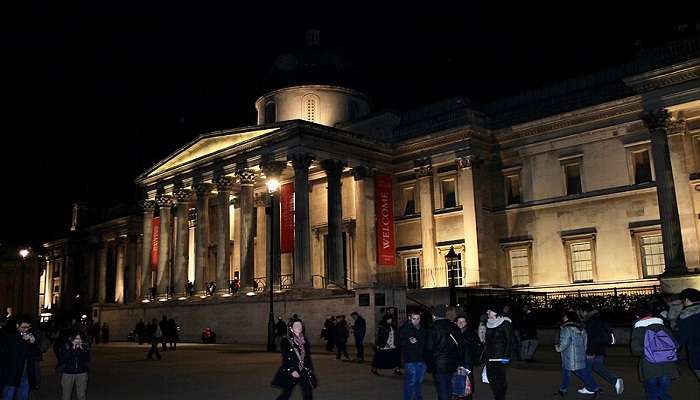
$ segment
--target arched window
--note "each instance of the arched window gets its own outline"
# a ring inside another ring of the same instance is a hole
[[[320,120],[319,115],[319,98],[315,95],[310,94],[303,97],[302,106],[302,119],[312,122],[316,122]]]
[[[358,118],[359,116],[359,106],[357,102],[355,101],[350,101],[349,104],[349,120],[354,120]]]
[[[271,102],[266,104],[265,109],[264,119],[264,123],[269,123],[276,122],[276,104],[273,102]]]

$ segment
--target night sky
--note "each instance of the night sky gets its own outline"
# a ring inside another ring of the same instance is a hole
[[[5,1],[0,5],[0,80],[4,102],[2,106],[2,241],[38,243],[67,234],[72,201],[85,201],[94,208],[135,201],[138,195],[133,180],[141,172],[203,132],[255,124],[254,101],[260,94],[261,83],[278,54],[302,47],[306,28],[321,29],[321,46],[338,48],[352,60],[361,89],[374,100],[375,109],[404,109],[457,94],[482,102],[634,59],[640,43],[647,45],[676,35],[672,28],[677,23],[695,23],[688,13],[656,13],[655,7],[642,6],[647,15],[629,14],[630,7],[609,8],[611,3],[580,2],[576,10],[535,5],[537,2],[489,2],[490,6],[423,3],[421,8],[327,1],[334,7],[302,9],[275,6],[272,2],[256,2],[258,9],[227,2],[225,6],[202,5],[204,2],[52,1],[50,6]],[[436,4],[434,11],[424,8],[428,4]]]

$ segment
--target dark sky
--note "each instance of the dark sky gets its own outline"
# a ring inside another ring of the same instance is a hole
[[[384,7],[356,2],[326,2],[334,8],[281,8],[270,2],[256,2],[258,9],[226,2],[224,6],[206,6],[200,2],[92,1],[52,2],[47,6],[7,0],[0,5],[0,80],[3,102],[2,109],[2,218],[0,241],[39,241],[65,234],[69,228],[71,203],[80,199],[94,206],[109,206],[137,198],[133,179],[144,170],[201,133],[216,129],[255,124],[254,100],[260,95],[259,85],[278,54],[303,46],[304,30],[310,27],[320,28],[322,46],[339,47],[353,61],[364,90],[379,109],[389,107],[401,109],[460,93],[477,100],[487,100],[631,60],[636,52],[635,41],[647,43],[668,37],[677,22],[693,22],[687,13],[658,13],[651,6],[624,5],[615,10],[607,3],[580,2],[577,9],[559,9],[530,2],[488,2],[489,7],[473,1],[457,8],[454,1],[428,10],[426,2],[419,8]]]

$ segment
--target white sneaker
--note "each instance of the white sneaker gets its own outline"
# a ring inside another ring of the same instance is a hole
[[[615,388],[617,394],[620,395],[623,393],[624,389],[624,384],[622,379],[620,378],[616,379]]]
[[[578,391],[576,391],[580,394],[590,395],[594,395],[598,393],[596,392],[592,392],[588,390],[584,387],[585,388],[578,389]]]

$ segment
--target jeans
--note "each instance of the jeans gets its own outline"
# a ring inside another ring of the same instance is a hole
[[[665,377],[659,377],[647,379],[644,382],[646,392],[648,400],[671,400],[671,397],[668,391],[670,387],[671,381],[670,377],[663,376]]]
[[[364,361],[364,345],[363,340],[364,342],[364,337],[361,337],[355,336],[355,344],[357,351],[357,359],[362,361],[363,359]]]
[[[71,400],[74,386],[76,387],[77,400],[86,400],[86,396],[88,379],[88,373],[74,374],[70,374],[64,373],[61,378],[62,396],[62,400]]]
[[[452,395],[452,384],[451,380],[453,373],[433,373],[434,381],[437,393],[438,400],[447,400],[451,399]]]
[[[487,370],[487,376],[489,381],[489,385],[493,393],[495,400],[505,400],[506,393],[507,389],[507,385],[505,365],[498,363],[488,363],[486,368]]]
[[[153,355],[154,353],[159,360],[162,358],[158,350],[158,343],[157,339],[151,339],[151,347],[149,350],[147,357],[152,360]]]
[[[562,369],[562,381],[560,387],[560,391],[567,393],[570,379],[570,373],[572,372],[584,383],[584,387],[588,390],[592,392],[597,392],[600,388],[595,381],[592,375],[587,368],[573,371]]]
[[[346,342],[336,342],[336,359],[340,359],[341,358],[341,354],[347,359],[349,359],[349,356],[347,352],[347,346]]]
[[[525,339],[521,341],[521,345],[520,360],[530,360],[534,358],[534,355],[538,345],[538,339]]]
[[[8,386],[4,386],[3,391],[3,400],[14,400],[15,396],[15,393],[18,393],[18,400],[29,400],[29,391],[30,389],[28,379],[27,377],[23,377],[20,383],[20,387]]]
[[[411,400],[412,398],[416,400],[422,400],[422,384],[426,371],[426,364],[422,362],[413,362],[409,363],[405,363],[404,392],[403,400]]]
[[[596,373],[611,385],[614,387],[618,378],[613,375],[604,365],[604,360],[605,356],[599,355],[594,356],[587,356],[586,361],[586,366],[588,370],[592,376],[592,372]]]

